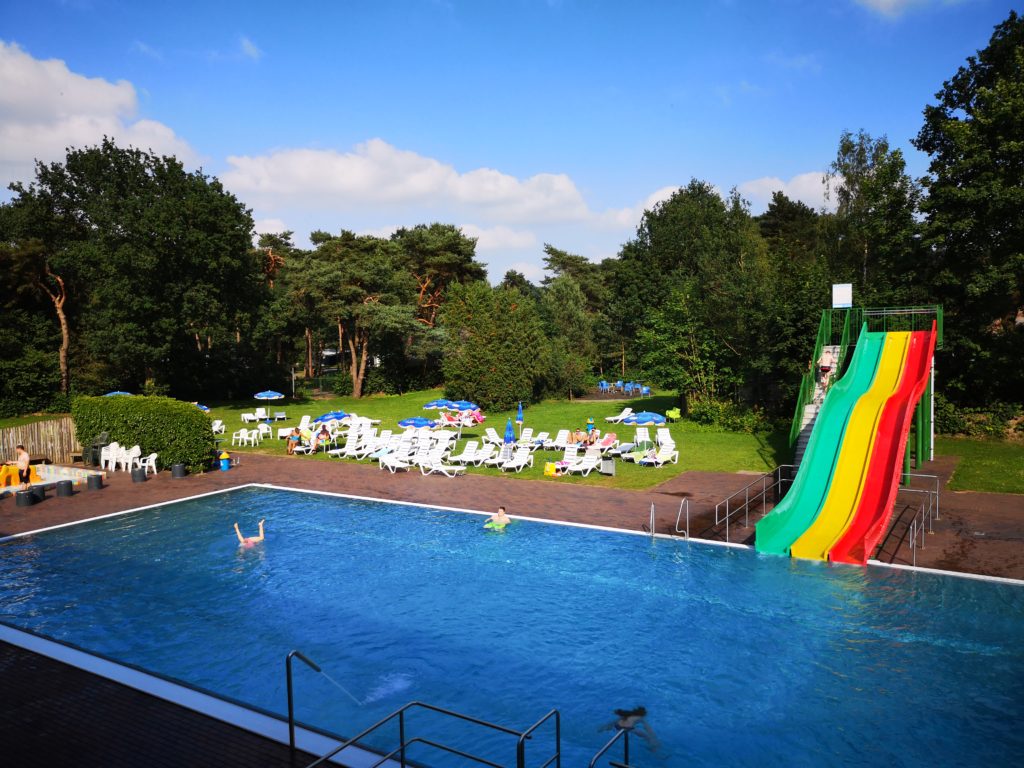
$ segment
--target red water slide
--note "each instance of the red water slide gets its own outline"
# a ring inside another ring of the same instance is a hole
[[[905,367],[897,389],[885,404],[878,426],[878,433],[870,460],[862,498],[849,527],[828,553],[831,561],[865,565],[889,523],[902,469],[903,457],[913,417],[914,410],[928,382],[936,336],[935,323],[930,332],[921,331],[912,333]]]

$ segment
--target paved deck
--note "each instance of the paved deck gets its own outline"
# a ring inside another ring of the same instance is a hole
[[[243,456],[240,467],[175,480],[166,472],[143,483],[132,483],[128,473],[111,474],[105,489],[80,492],[69,498],[52,497],[35,506],[17,508],[13,498],[0,501],[0,537],[254,482],[490,511],[503,503],[511,514],[640,530],[648,525],[651,502],[655,504],[657,532],[672,532],[681,499],[690,499],[692,536],[725,541],[726,527],[714,524],[714,504],[755,479],[746,474],[685,472],[649,491],[628,491],[590,485],[469,475],[453,479],[409,473],[387,474],[370,465],[305,461],[300,457]],[[43,657],[0,643],[0,750],[6,764],[21,764],[20,754],[38,765],[268,766],[287,765],[287,749],[265,739]],[[1024,496],[943,492],[939,522],[916,557],[919,566],[1024,579]],[[877,555],[884,562],[910,563],[906,532],[916,499],[898,506],[893,524]],[[734,520],[727,533],[732,541],[751,542],[757,514],[745,526]],[[940,475],[944,484],[955,467],[955,459],[942,458],[919,471]]]

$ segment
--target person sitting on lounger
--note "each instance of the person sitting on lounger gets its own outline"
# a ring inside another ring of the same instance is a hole
[[[295,449],[299,446],[301,439],[301,431],[298,427],[294,427],[287,437],[287,455],[293,455]]]
[[[258,524],[259,535],[255,537],[243,537],[237,522],[234,524],[234,528],[241,547],[250,548],[256,544],[264,541],[264,524],[265,520],[261,519]]]

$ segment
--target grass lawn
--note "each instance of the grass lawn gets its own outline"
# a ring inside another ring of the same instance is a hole
[[[945,437],[936,437],[936,454],[958,456],[962,459],[953,474],[949,483],[950,489],[991,492],[1024,494],[1024,444],[991,440]]]
[[[765,473],[789,458],[785,435],[748,435],[711,430],[686,422],[668,424],[680,454],[679,463],[658,469],[617,461],[616,476],[603,476],[593,471],[586,479],[575,475],[549,481],[567,483],[585,483],[597,486],[637,489],[650,488],[688,469],[731,472],[743,470]],[[421,407],[428,401],[444,396],[442,390],[428,390],[397,396],[372,396],[357,400],[349,397],[300,402],[287,400],[265,403],[209,403],[211,416],[225,421],[228,450],[285,455],[285,441],[267,439],[257,448],[230,448],[230,434],[242,427],[241,414],[265,405],[269,412],[286,411],[289,419],[272,424],[275,436],[277,427],[296,424],[304,413],[315,417],[334,409],[382,420],[379,429],[398,430],[397,421],[414,416],[432,416]],[[636,411],[649,410],[662,413],[673,405],[673,396],[662,394],[650,398],[611,403],[607,402],[551,400],[524,408],[524,427],[532,427],[536,433],[547,430],[553,438],[558,430],[583,427],[590,416],[603,433],[614,431],[623,440],[631,440],[635,429],[606,423],[604,417],[615,415],[627,404]],[[519,473],[504,473],[494,468],[469,468],[470,473],[531,479],[543,479],[543,463],[558,459],[559,453],[539,450],[534,453],[534,466]],[[487,426],[503,434],[508,418],[515,419],[515,411],[501,412],[485,412],[487,419],[480,427],[464,429],[460,447],[467,439],[481,439]],[[296,460],[339,461],[321,454],[315,457],[298,456]]]

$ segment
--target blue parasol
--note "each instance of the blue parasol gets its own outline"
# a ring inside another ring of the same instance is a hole
[[[651,412],[642,412],[629,415],[621,423],[631,425],[664,425],[666,422],[665,416]]]
[[[451,409],[461,411],[474,411],[479,409],[478,405],[469,401],[460,400],[458,401],[449,401],[449,408]]]
[[[133,394],[125,391],[112,391],[105,394],[104,397],[119,396],[130,396]]]
[[[429,402],[422,407],[425,409],[449,409],[451,406],[451,401],[441,398],[443,399],[436,399]]]
[[[314,419],[314,423],[326,422],[333,420],[339,421],[345,418],[348,415],[342,411],[331,411],[320,416]]]
[[[260,400],[275,400],[282,399],[286,396],[279,392],[271,390],[264,390],[266,391],[259,392],[254,395],[254,398]]]
[[[515,442],[515,434],[511,418],[509,418],[506,427],[504,435],[504,442],[506,445],[511,444]]]
[[[196,403],[196,407],[200,409],[201,411],[205,412],[209,412],[209,409],[210,410],[208,406],[202,404]]]
[[[427,427],[432,427],[435,425],[435,421],[423,417],[409,417],[398,422],[398,426],[405,428],[412,427],[416,428]]]

